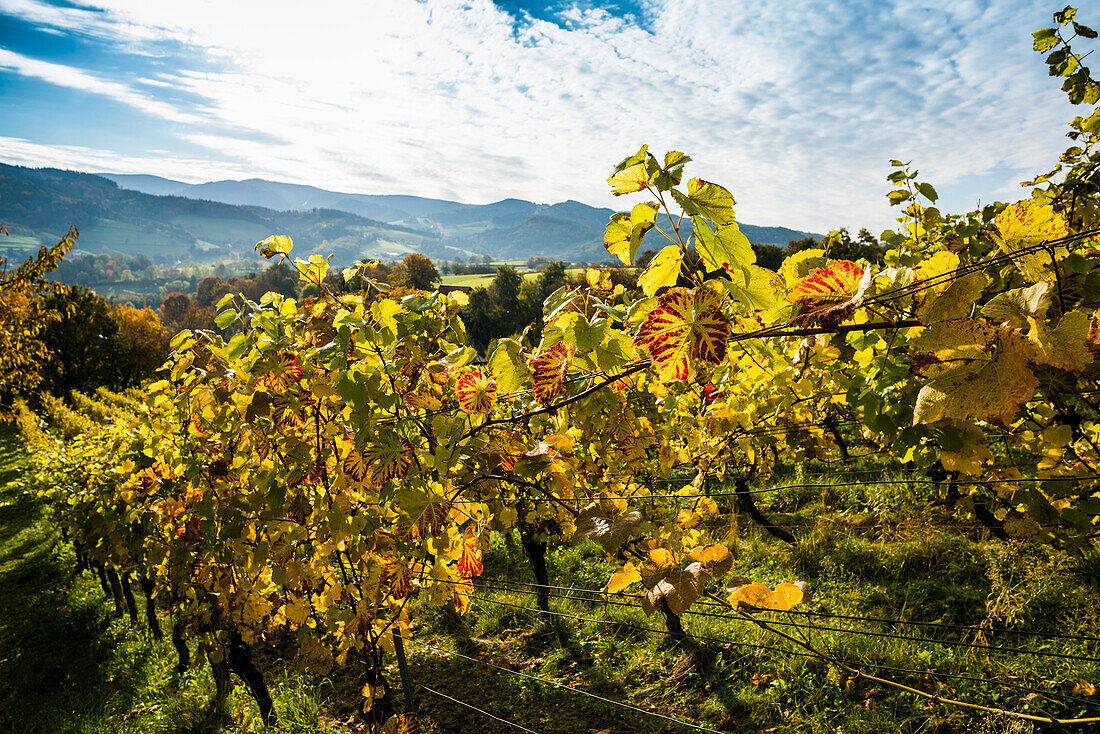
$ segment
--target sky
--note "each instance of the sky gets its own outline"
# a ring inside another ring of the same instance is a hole
[[[983,203],[1026,197],[1018,182],[1052,167],[1067,146],[1065,123],[1076,114],[1030,42],[1062,4],[1031,0],[553,0],[313,0],[309,2],[274,0],[0,0],[0,162],[118,173],[146,173],[189,182],[257,177],[367,194],[416,194],[479,204],[514,197],[549,203],[570,199],[624,209],[638,200],[612,197],[605,182],[615,164],[647,142],[655,153],[679,149],[694,158],[685,172],[730,188],[741,221],[824,232],[840,227],[886,229],[898,214],[885,200],[891,158],[909,161],[940,191],[943,211],[967,211]]]

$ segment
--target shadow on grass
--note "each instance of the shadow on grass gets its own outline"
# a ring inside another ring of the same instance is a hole
[[[125,645],[126,627],[113,622],[99,586],[89,579],[72,579],[72,558],[45,515],[42,502],[16,484],[20,471],[17,437],[6,430],[0,436],[0,714],[0,732],[61,732],[117,729],[108,719],[131,709],[135,692],[146,684],[142,659],[149,645],[134,637]]]

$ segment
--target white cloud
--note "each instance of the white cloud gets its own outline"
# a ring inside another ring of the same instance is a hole
[[[23,76],[40,79],[54,85],[108,97],[146,113],[169,121],[190,124],[202,122],[202,118],[179,109],[175,106],[138,92],[127,85],[104,79],[73,67],[35,59],[0,48],[0,69],[7,69]]]
[[[645,29],[599,10],[568,10],[566,27],[530,18],[521,23],[486,0],[378,1],[337,0],[310,4],[249,0],[191,2],[183,13],[175,1],[98,0],[103,12],[56,9],[31,0],[0,0],[0,9],[55,28],[66,28],[156,51],[157,41],[180,45],[220,61],[220,72],[186,68],[156,79],[204,100],[201,112],[218,126],[195,125],[185,139],[208,148],[228,168],[340,190],[437,195],[479,202],[514,196],[543,201],[571,198],[613,206],[603,181],[613,163],[647,141],[654,150],[683,149],[698,161],[688,172],[729,185],[739,200],[738,215],[746,221],[816,229],[867,224],[879,228],[893,220],[883,195],[889,158],[912,159],[933,182],[969,193],[946,206],[970,207],[980,192],[966,190],[969,177],[999,172],[998,190],[1051,162],[1062,148],[1069,106],[1030,46],[1030,31],[1050,18],[1026,0],[931,2],[856,0],[720,3],[683,0],[656,0],[647,7]],[[22,57],[22,72],[90,91],[107,82],[51,65],[31,71]],[[192,110],[153,108],[151,98],[123,84],[98,90],[166,120]],[[168,175],[161,164],[146,171]]]

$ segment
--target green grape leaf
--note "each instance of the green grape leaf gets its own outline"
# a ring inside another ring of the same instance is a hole
[[[740,230],[735,222],[721,227],[716,231],[712,230],[707,222],[699,217],[693,217],[694,235],[697,245],[697,252],[701,256],[708,271],[713,271],[721,268],[731,273],[737,270],[744,270],[756,263],[756,255],[749,240]]]
[[[519,342],[513,339],[501,339],[497,345],[489,359],[489,367],[496,380],[498,389],[505,393],[510,393],[520,389],[525,385],[530,373],[526,360],[521,355],[522,347]]]
[[[720,281],[732,298],[750,310],[769,313],[788,304],[785,297],[786,291],[782,280],[776,273],[757,265],[751,265],[744,269],[731,273],[729,279],[721,279]]]
[[[682,176],[684,165],[692,159],[680,151],[671,151],[665,154],[664,164],[658,174],[654,178],[654,185],[661,191],[666,191],[680,184]]]
[[[646,295],[654,296],[660,288],[675,285],[680,272],[682,261],[682,251],[679,245],[672,244],[665,247],[654,257],[647,268],[638,279],[638,284]]]
[[[675,189],[671,190],[673,197],[685,213],[690,217],[700,216],[710,220],[720,227],[735,223],[733,208],[736,202],[732,194],[721,186],[694,177],[688,184],[688,191],[687,196]]]
[[[634,344],[648,352],[660,379],[664,381],[686,381],[697,363],[715,366],[725,359],[731,324],[721,310],[721,296],[706,286],[693,290],[674,287],[658,298],[657,306],[648,314],[634,338]]]

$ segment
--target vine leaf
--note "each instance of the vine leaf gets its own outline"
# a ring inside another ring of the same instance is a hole
[[[752,608],[776,611],[787,611],[803,601],[803,590],[795,584],[785,582],[777,585],[774,591],[764,584],[754,583],[733,587],[730,591],[728,601],[732,607],[744,606]]]
[[[1068,227],[1064,217],[1049,205],[1032,200],[1024,200],[1008,207],[996,216],[994,240],[999,244],[1001,251],[1011,256],[1018,268],[1033,282],[1054,279],[1051,254],[1045,250],[1022,254],[1020,251],[1037,244],[1059,239],[1068,235]],[[1065,257],[1068,252],[1063,246],[1054,249],[1056,258]]]
[[[1055,328],[1049,328],[1045,322],[1036,322],[1029,336],[1037,351],[1036,360],[1060,369],[1072,371],[1082,371],[1092,363],[1094,355],[1089,347],[1090,318],[1088,314],[1078,311],[1073,311],[1064,315]]]
[[[584,508],[575,520],[576,529],[572,537],[574,543],[587,538],[596,541],[609,553],[615,553],[642,519],[639,511],[626,508],[620,511],[611,501],[601,503],[591,503]]]
[[[616,256],[626,265],[632,265],[643,238],[655,225],[659,204],[651,201],[636,205],[630,213],[622,212],[614,214],[606,228],[604,238],[604,245],[609,253]]]
[[[969,316],[973,307],[987,284],[987,276],[982,272],[974,272],[952,279],[942,293],[935,294],[935,289],[923,291],[924,297],[917,306],[916,314],[923,323],[930,324],[953,319],[961,319]]]
[[[670,151],[665,154],[664,163],[660,171],[653,179],[655,185],[659,190],[664,191],[680,184],[684,165],[692,159],[679,151]]]
[[[366,470],[362,481],[372,487],[380,487],[389,480],[404,478],[413,464],[414,447],[408,440],[393,432],[378,434],[375,438],[376,442],[366,445],[358,452],[360,456],[358,460]],[[349,459],[345,458],[345,471],[348,467]]]
[[[728,272],[744,270],[756,263],[756,255],[749,240],[740,230],[736,223],[730,223],[715,230],[711,229],[710,225],[700,217],[693,217],[694,231],[698,251],[708,271],[723,269]]]
[[[1026,329],[1032,321],[1044,319],[1051,302],[1051,290],[1049,282],[1041,282],[1026,288],[1016,288],[997,295],[982,307],[981,313],[985,317],[1012,329]]]
[[[651,179],[658,171],[658,165],[649,157],[647,145],[643,145],[638,153],[621,161],[607,180],[615,196],[637,192],[645,189],[649,184]]]
[[[675,285],[681,269],[682,255],[681,248],[675,244],[664,247],[653,259],[638,279],[638,285],[646,295],[653,296],[662,288]]]
[[[725,360],[730,329],[730,323],[721,310],[721,295],[706,287],[694,289],[674,288],[659,297],[657,305],[647,316],[634,338],[634,344],[650,354],[660,379],[680,381],[688,379],[696,363],[716,365]]]
[[[693,177],[689,182],[687,196],[673,188],[672,195],[676,202],[687,215],[693,217],[700,216],[710,220],[721,226],[731,225],[735,223],[733,208],[736,202],[732,194],[722,186]]]
[[[633,562],[627,561],[624,565],[613,574],[606,586],[606,591],[612,594],[619,593],[629,586],[633,583],[641,581],[641,575]]]
[[[460,577],[467,578],[481,575],[483,571],[482,551],[479,537],[471,532],[465,535],[462,542],[462,550],[456,568]]]
[[[791,303],[801,305],[811,311],[799,317],[798,321],[807,321],[827,327],[833,327],[851,316],[862,303],[872,281],[870,265],[863,267],[849,260],[839,260],[816,270],[791,286],[787,296]]]
[[[488,414],[496,403],[496,381],[479,370],[472,370],[459,379],[456,388],[460,407],[469,414]]]
[[[565,394],[565,387],[564,380],[571,360],[573,349],[564,343],[559,342],[546,351],[542,352],[531,359],[530,364],[532,371],[532,382],[535,399],[542,405],[549,405],[555,398]]]
[[[788,292],[787,297],[790,302],[804,306],[810,309],[817,309],[846,302],[856,298],[860,291],[860,286],[864,279],[865,268],[852,261],[842,260],[817,269],[792,285]]]
[[[969,319],[942,322],[930,327],[914,340],[910,347],[919,352],[912,356],[911,370],[918,374],[933,377],[932,381],[920,390],[914,408],[913,425],[953,418],[962,419],[973,418],[1010,423],[1023,403],[1032,398],[1038,382],[1027,361],[1035,356],[1034,346],[1020,332]]]

